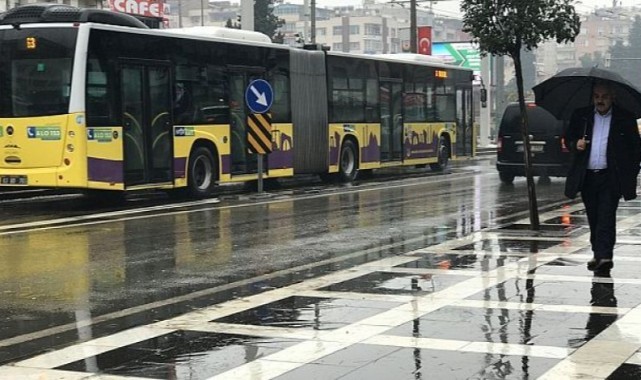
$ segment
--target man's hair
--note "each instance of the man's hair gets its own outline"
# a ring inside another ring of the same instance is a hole
[[[614,85],[610,82],[608,81],[598,80],[594,82],[593,87],[593,91],[597,88],[603,88],[607,90],[610,95],[614,98],[616,94],[616,91]]]

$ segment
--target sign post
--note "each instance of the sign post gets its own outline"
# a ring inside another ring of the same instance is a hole
[[[250,151],[258,155],[257,161],[258,181],[258,194],[263,193],[263,155],[271,153],[272,144],[271,127],[271,114],[268,113],[273,103],[273,91],[271,85],[266,80],[258,79],[249,83],[245,92],[245,99],[248,107],[252,113],[248,115],[247,122],[247,134],[248,144]]]

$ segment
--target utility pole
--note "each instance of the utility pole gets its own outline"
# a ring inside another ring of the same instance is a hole
[[[205,13],[204,6],[204,0],[201,0],[201,26],[204,26],[204,17]]]
[[[244,30],[254,31],[254,0],[241,0],[241,29]]]
[[[410,0],[410,52],[415,54],[418,53],[417,38],[417,9],[416,11],[417,4],[417,0]]]
[[[418,34],[417,15],[417,2],[429,2],[431,11],[433,4],[436,0],[401,0],[399,1],[395,0],[391,0],[390,4],[400,4],[403,8],[405,3],[409,3],[410,7],[410,53],[418,53],[417,34]],[[457,0],[437,0],[440,1],[459,1]]]
[[[311,39],[311,43],[314,44],[316,43],[316,17],[315,13],[316,4],[316,0],[311,0],[311,7],[310,12],[311,26],[310,35]]]

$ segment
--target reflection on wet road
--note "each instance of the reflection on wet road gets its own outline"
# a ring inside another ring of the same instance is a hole
[[[614,269],[630,275],[627,280],[586,278],[585,219],[577,205],[564,205],[561,179],[537,188],[544,226],[538,234],[524,229],[527,203],[524,181],[501,187],[492,168],[481,166],[462,169],[447,176],[376,181],[349,188],[330,188],[306,193],[283,190],[264,200],[241,197],[222,199],[220,203],[187,204],[145,209],[110,210],[92,215],[73,210],[54,221],[39,217],[12,227],[5,221],[0,233],[0,291],[3,295],[0,363],[16,363],[22,369],[51,368],[70,378],[86,372],[152,378],[244,378],[261,365],[266,378],[299,379],[320,371],[322,378],[532,378],[562,370],[570,354],[591,349],[593,337],[612,333],[611,325],[636,307],[641,278],[624,266]],[[620,214],[632,240],[641,222],[631,210]],[[64,354],[33,355],[72,344]],[[632,361],[618,370],[634,371]]]

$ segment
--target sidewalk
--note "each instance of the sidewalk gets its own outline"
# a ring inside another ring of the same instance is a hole
[[[0,378],[86,378],[96,365],[112,379],[150,378],[167,379],[388,379],[396,380],[409,379],[639,379],[641,375],[641,231],[641,201],[620,202],[618,225],[618,240],[611,278],[595,277],[584,266],[590,258],[587,223],[581,203],[541,214],[542,231],[536,234],[526,228],[527,219],[412,252],[390,257],[236,300],[77,345],[0,368]]]

